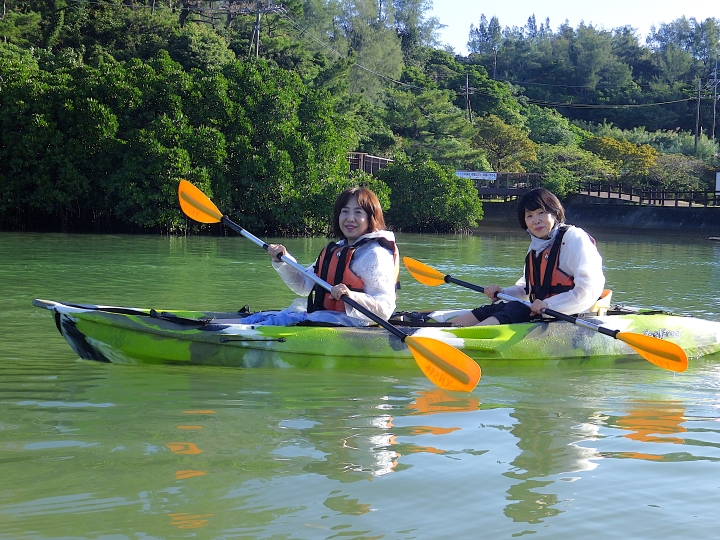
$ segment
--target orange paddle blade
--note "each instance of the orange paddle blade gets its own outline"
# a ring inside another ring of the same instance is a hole
[[[620,332],[615,337],[627,344],[648,361],[662,368],[677,372],[681,372],[686,370],[688,366],[688,359],[686,354],[682,348],[675,344],[668,341],[657,338],[636,333],[624,332]]]
[[[201,223],[216,223],[220,222],[222,218],[222,214],[214,204],[205,194],[192,184],[185,180],[181,180],[178,189],[178,195],[181,208],[186,215],[192,219]]]
[[[445,277],[442,273],[435,269],[410,257],[403,257],[403,261],[410,274],[419,282],[425,285],[432,286],[436,286],[445,283]]]
[[[476,387],[481,376],[481,370],[478,364],[464,353],[452,346],[441,341],[432,338],[408,336],[405,340],[413,355],[418,365],[431,382],[440,388],[447,390],[470,392]]]

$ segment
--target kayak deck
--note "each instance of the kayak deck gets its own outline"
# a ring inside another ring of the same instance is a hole
[[[243,313],[184,311],[171,311],[66,303],[36,299],[33,305],[52,311],[59,331],[81,358],[105,362],[132,364],[198,364],[249,368],[260,367],[349,368],[394,369],[416,366],[411,352],[400,339],[380,327],[268,326],[239,324]],[[406,334],[437,339],[459,349],[482,365],[486,361],[548,363],[575,359],[587,362],[615,360],[638,355],[625,343],[581,326],[559,321],[459,328],[438,324],[415,325],[402,316],[391,322],[401,326]],[[587,318],[590,323],[625,332],[634,332],[668,340],[682,347],[691,358],[720,351],[720,323],[658,312],[644,312],[616,306],[606,316]]]

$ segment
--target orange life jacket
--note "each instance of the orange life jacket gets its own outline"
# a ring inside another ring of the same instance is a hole
[[[398,281],[400,267],[399,262],[399,250],[394,242],[381,237],[363,239],[350,246],[346,245],[339,245],[334,242],[329,243],[322,251],[314,267],[315,274],[331,285],[343,283],[351,290],[360,292],[364,291],[364,281],[350,270],[350,266],[356,249],[369,242],[375,241],[393,253],[394,268],[396,288],[400,288]],[[345,312],[345,303],[341,300],[334,300],[324,288],[316,284],[309,295],[307,309],[309,313],[320,310],[329,310]]]
[[[527,254],[525,262],[525,280],[526,284],[525,291],[529,296],[531,302],[537,299],[543,300],[547,298],[573,289],[575,285],[574,278],[559,268],[559,254],[562,243],[562,238],[569,227],[564,225],[559,228],[554,242],[538,254],[531,250]],[[596,241],[588,234],[594,245]]]

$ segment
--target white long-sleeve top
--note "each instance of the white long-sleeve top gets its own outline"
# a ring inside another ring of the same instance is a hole
[[[349,267],[364,282],[364,292],[352,291],[352,298],[364,307],[385,320],[389,319],[396,307],[396,285],[395,266],[393,254],[376,242],[367,242],[356,249]],[[314,281],[283,262],[278,263],[272,262],[273,266],[291,290],[301,296],[307,296],[315,285]],[[394,233],[383,230],[369,233],[358,238],[356,242],[366,238],[384,238],[395,243]],[[351,306],[345,304],[346,315],[369,322],[370,320]],[[314,264],[305,270],[312,275]],[[341,240],[338,245],[344,245],[347,240]]]
[[[574,279],[574,288],[569,291],[558,294],[545,299],[550,309],[567,314],[574,314],[583,312],[590,308],[600,296],[606,283],[602,268],[602,258],[593,242],[585,231],[571,225],[563,235],[558,264],[559,268]],[[501,292],[529,302],[529,297],[525,292],[526,281],[523,270],[523,277],[518,280],[514,286],[505,288]]]

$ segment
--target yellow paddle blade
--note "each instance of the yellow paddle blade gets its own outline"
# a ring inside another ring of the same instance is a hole
[[[178,189],[178,195],[181,208],[186,215],[192,219],[201,223],[217,223],[221,221],[222,215],[218,209],[206,195],[191,183],[185,180],[181,180]]]
[[[403,257],[403,261],[407,269],[413,277],[419,282],[425,285],[432,286],[436,286],[445,283],[445,277],[442,273],[435,269],[410,257]]]
[[[481,376],[481,370],[478,364],[464,353],[448,344],[433,338],[408,336],[405,340],[413,355],[418,365],[431,382],[440,388],[447,390],[470,392],[476,387]]]
[[[688,366],[688,359],[684,350],[674,343],[650,336],[635,333],[621,332],[616,335],[616,338],[626,343],[647,360],[652,363],[662,368],[677,372],[681,372],[686,370]]]

